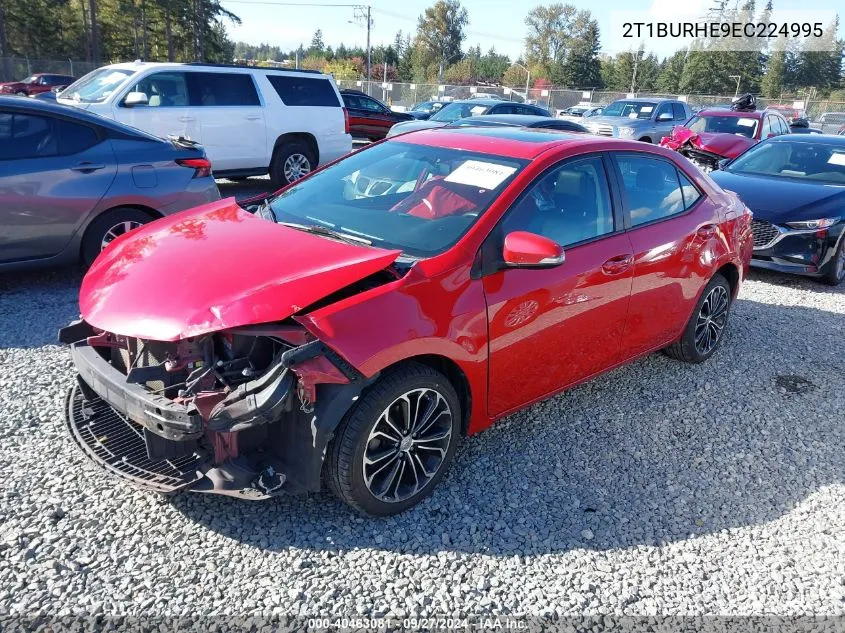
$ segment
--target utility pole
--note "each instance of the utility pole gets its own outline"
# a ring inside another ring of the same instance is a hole
[[[0,56],[2,63],[2,68],[0,68],[0,77],[4,81],[15,79],[11,75],[10,61],[7,56],[7,48],[4,10],[2,2],[0,2]]]
[[[371,24],[372,26],[371,17],[371,6],[367,4],[367,94],[369,94],[371,77]]]

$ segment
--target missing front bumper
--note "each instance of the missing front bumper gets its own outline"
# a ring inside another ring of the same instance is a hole
[[[188,487],[202,479],[203,473],[210,465],[209,457],[193,442],[180,442],[182,455],[156,460],[149,457],[144,427],[134,422],[119,412],[97,395],[86,391],[81,384],[76,384],[68,393],[66,407],[66,422],[70,435],[86,456],[108,471],[134,484],[165,493],[171,493]]]

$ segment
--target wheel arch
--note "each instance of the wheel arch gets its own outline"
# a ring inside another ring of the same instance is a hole
[[[280,135],[275,141],[271,158],[271,163],[277,151],[288,142],[293,141],[300,141],[306,143],[313,152],[315,160],[314,170],[318,166],[320,161],[319,148],[316,138],[313,134],[306,132],[291,132]]]
[[[111,206],[95,214],[91,214],[79,234],[80,235],[78,248],[79,252],[79,257],[82,257],[83,244],[92,224],[98,219],[106,214],[119,209],[131,209],[140,211],[150,216],[151,220],[155,220],[164,217],[160,212],[149,206],[136,203],[130,203],[128,204],[119,204]]]
[[[735,299],[738,293],[740,282],[740,277],[739,270],[733,262],[728,262],[723,265],[717,270],[715,271],[714,276],[717,274],[721,274],[728,282],[730,286],[732,300]]]
[[[461,433],[464,437],[468,434],[469,424],[472,411],[472,395],[469,381],[465,373],[455,361],[445,356],[437,354],[423,354],[408,357],[391,365],[387,369],[415,362],[429,367],[445,375],[454,388],[458,395],[461,408]]]

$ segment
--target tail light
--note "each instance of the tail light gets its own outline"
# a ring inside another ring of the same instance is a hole
[[[350,128],[349,115],[348,111],[346,107],[343,107],[342,110],[343,110],[344,122],[344,128],[345,134],[349,134],[350,132]]]
[[[189,159],[177,159],[176,163],[183,167],[192,168],[195,170],[193,178],[202,178],[210,176],[212,172],[211,163],[207,158],[193,158]]]

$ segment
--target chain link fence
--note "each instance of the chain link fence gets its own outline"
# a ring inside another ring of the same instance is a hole
[[[34,59],[26,57],[0,57],[0,81],[13,81],[23,79],[35,73],[53,73],[80,77],[95,69],[98,65],[88,62],[69,59],[63,60],[56,60]]]
[[[634,96],[650,98],[679,98],[686,101],[693,110],[717,106],[729,106],[734,95],[682,95],[650,92],[632,93],[617,91],[583,90],[552,88],[531,88],[526,92],[525,87],[477,86],[388,82],[344,79],[336,81],[340,88],[360,90],[382,101],[396,110],[409,110],[414,104],[424,101],[450,101],[475,98],[495,98],[518,102],[530,102],[545,108],[555,115],[562,110],[577,104],[605,105],[617,100]],[[804,111],[813,126],[827,133],[836,133],[845,122],[845,102],[823,100],[805,101],[799,98],[786,97],[776,100],[758,97],[758,109],[773,106],[794,107],[796,100],[802,104],[794,109]]]

